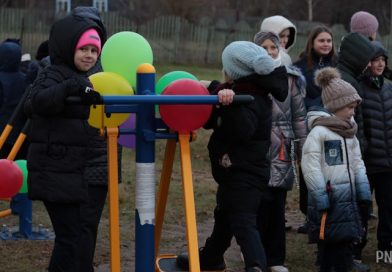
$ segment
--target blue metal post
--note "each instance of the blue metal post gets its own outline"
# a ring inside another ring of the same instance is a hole
[[[136,195],[136,201],[135,205],[136,211],[135,218],[136,232],[135,251],[136,257],[135,272],[155,272],[154,240],[155,222],[155,188],[156,184],[155,179],[155,139],[149,139],[145,136],[155,132],[155,113],[154,104],[146,104],[139,107],[136,119],[136,185],[135,193]],[[143,64],[138,67],[137,74],[137,95],[155,94],[155,68],[149,64]]]
[[[11,204],[11,208],[14,214],[18,214],[19,216],[19,238],[23,238],[28,239],[33,236],[32,235],[32,201],[28,198],[27,193],[20,193],[18,194],[12,198]]]

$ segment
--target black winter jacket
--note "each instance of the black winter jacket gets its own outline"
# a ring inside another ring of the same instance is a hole
[[[359,83],[361,77],[369,62],[374,54],[374,48],[370,42],[370,41],[360,34],[356,33],[349,33],[343,39],[339,49],[337,69],[339,70],[342,79],[351,84],[357,91],[360,96],[363,97],[363,91]],[[358,125],[357,137],[360,143],[362,154],[363,154],[367,147],[367,143],[364,134],[364,128],[362,107],[360,104],[356,110],[355,119]]]
[[[314,75],[316,71],[325,67],[332,67],[336,66],[336,60],[331,56],[320,56],[313,52],[311,56],[313,66],[310,69],[308,66],[308,56],[305,56],[293,64],[300,69],[306,80],[306,93],[305,102],[306,110],[313,106],[322,106],[321,95],[321,89],[315,85],[314,80]]]
[[[85,88],[89,83],[85,75],[78,72],[74,65],[73,60],[76,45],[83,32],[90,28],[95,28],[104,41],[104,31],[92,20],[72,15],[55,22],[51,30],[49,40],[49,53],[52,64],[42,71],[31,87],[25,109],[31,118],[31,128],[29,135],[31,143],[28,154],[27,165],[29,171],[28,186],[29,198],[62,203],[83,202],[87,197],[87,181],[83,176],[88,156],[87,147],[92,137],[91,128],[87,121],[89,114],[89,106],[81,105],[71,105],[65,102],[67,97],[80,95],[80,90]]]
[[[220,89],[229,88],[234,90],[236,94],[250,94],[256,99],[251,103],[247,105],[231,105],[227,107],[223,106],[218,108],[214,108],[213,113],[205,128],[213,128],[213,132],[210,138],[208,145],[209,153],[214,179],[219,183],[232,180],[245,182],[260,189],[266,188],[269,180],[270,172],[270,163],[268,159],[268,152],[270,144],[272,108],[272,99],[268,96],[270,92],[277,100],[282,101],[286,98],[288,91],[287,80],[287,74],[284,67],[281,67],[276,75],[270,76],[253,75],[236,80],[233,84],[221,84],[211,93],[216,94]],[[268,87],[273,84],[276,85],[272,88]]]
[[[26,87],[26,80],[24,75],[19,71],[19,67],[21,58],[21,47],[17,44],[13,42],[3,42],[0,46],[0,132],[2,132],[7,124],[15,109],[25,93]],[[10,135],[6,140],[6,142],[13,145],[26,120],[25,116],[21,116],[14,125]]]
[[[362,110],[364,126],[364,132],[366,140],[368,144],[364,154],[364,159],[367,171],[368,173],[388,172],[392,172],[392,84],[384,79],[382,76],[378,77],[374,77],[366,76],[361,84],[363,90],[362,103]]]

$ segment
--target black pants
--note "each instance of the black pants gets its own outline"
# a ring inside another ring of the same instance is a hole
[[[308,191],[302,172],[300,167],[299,176],[299,207],[301,212],[305,215],[307,215],[308,199]]]
[[[50,217],[55,234],[56,235],[48,270],[50,272],[73,272],[77,271],[77,261],[78,249],[81,235],[80,204],[70,203],[57,203],[44,201],[44,204]]]
[[[375,193],[376,201],[378,208],[378,222],[377,231],[378,249],[384,251],[392,251],[392,204],[391,200],[392,192],[392,173],[388,172],[383,172],[385,173],[368,174],[368,178],[373,181]]]
[[[238,183],[239,184],[229,184],[219,185],[217,195],[217,206],[214,212],[215,221],[213,231],[211,235],[208,239],[205,246],[205,250],[221,257],[230,245],[233,234],[240,247],[243,254],[246,268],[258,266],[265,272],[267,268],[266,257],[264,249],[258,229],[257,221],[260,204],[262,198],[262,194],[259,190],[247,185]]]
[[[286,241],[285,218],[285,207],[287,192],[286,190],[277,188],[271,188],[272,200],[264,203],[261,208],[259,219],[259,223],[261,234],[262,241],[266,251],[267,261],[268,267],[272,266],[276,266],[283,265],[285,261],[286,253]]]
[[[348,272],[351,265],[351,243],[347,242],[343,243],[329,243],[319,242],[318,245],[319,252],[318,252],[320,260],[320,272]]]
[[[107,192],[107,186],[99,186],[89,185],[88,189],[89,191],[89,197],[88,202],[82,203],[80,208],[82,232],[80,237],[78,249],[78,260],[79,272],[94,272],[93,263],[97,237],[98,227],[104,206],[106,200]]]

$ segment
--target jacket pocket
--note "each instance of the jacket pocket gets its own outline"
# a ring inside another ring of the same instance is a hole
[[[343,159],[342,144],[340,140],[328,140],[324,142],[324,151],[325,159],[326,163],[330,166],[343,164]]]

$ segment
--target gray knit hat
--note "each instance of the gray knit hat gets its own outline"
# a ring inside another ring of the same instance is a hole
[[[246,41],[236,41],[231,43],[223,50],[222,55],[222,61],[223,69],[230,78],[234,80],[256,73],[261,75],[265,75],[270,73],[276,68],[276,64],[272,58],[268,54],[266,50],[252,42]]]
[[[336,112],[336,111],[345,107],[353,102],[358,102],[359,104],[362,100],[353,86],[346,81],[342,80],[338,70],[332,67],[328,67],[316,71],[315,76],[315,82],[322,90],[321,98],[325,108],[332,113]]]
[[[278,49],[280,48],[280,43],[279,36],[273,32],[260,31],[254,35],[254,42],[258,45],[260,45],[265,41],[269,39],[270,40],[275,44]]]

